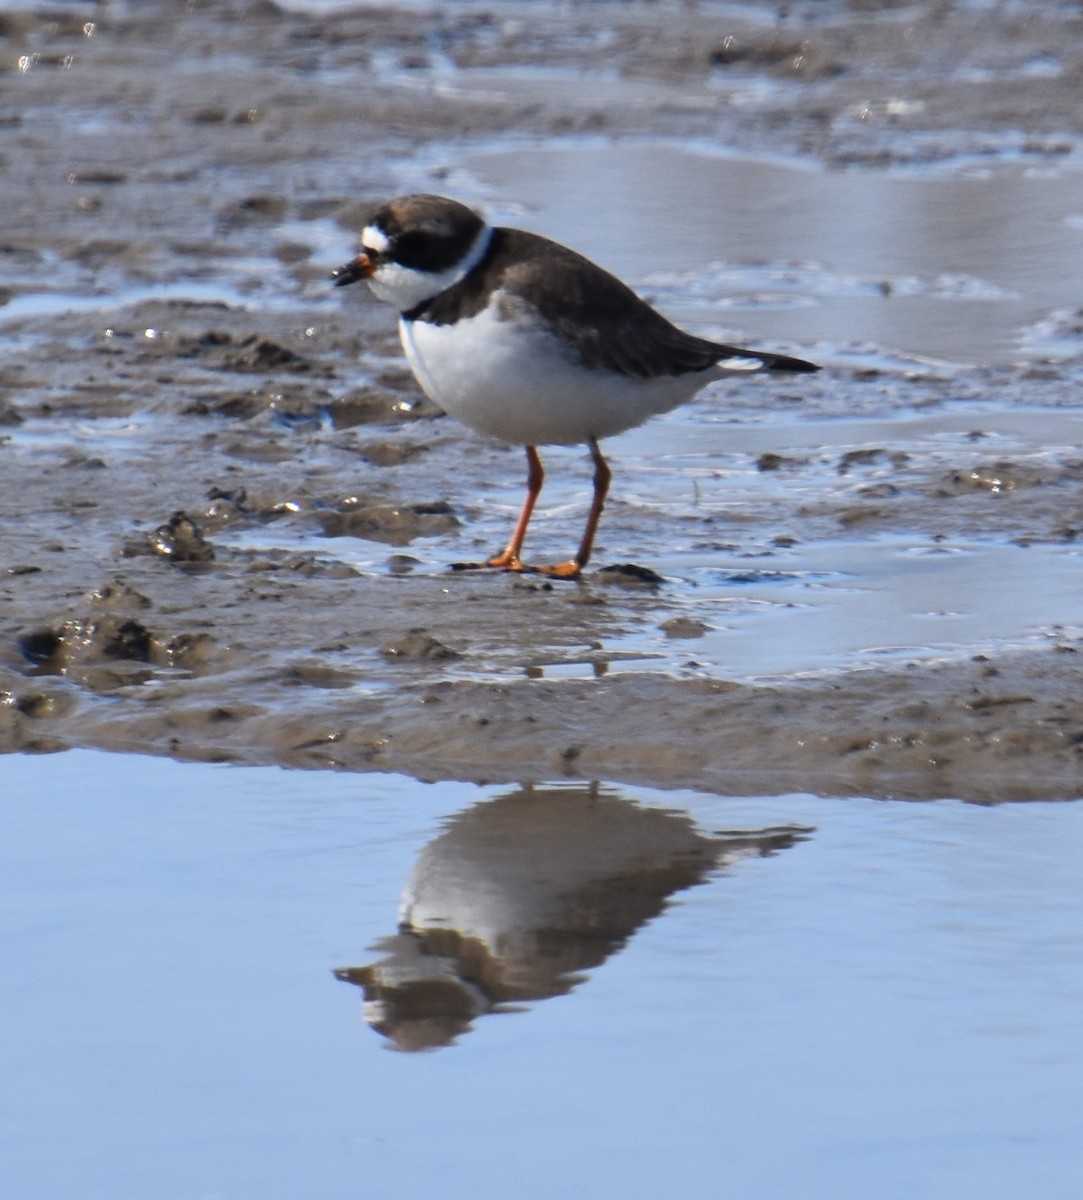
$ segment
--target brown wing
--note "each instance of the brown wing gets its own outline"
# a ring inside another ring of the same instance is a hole
[[[770,370],[813,371],[819,368],[803,360],[722,345],[685,333],[648,305],[620,280],[569,248],[526,231],[496,227],[487,253],[466,278],[406,315],[444,325],[483,310],[494,288],[509,297],[528,302],[544,321],[569,342],[587,367],[608,369],[632,378],[649,379],[703,371],[728,358],[751,360]]]

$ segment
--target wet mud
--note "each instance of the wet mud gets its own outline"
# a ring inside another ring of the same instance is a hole
[[[501,547],[525,469],[521,450],[482,442],[432,409],[403,366],[390,313],[329,285],[370,206],[420,174],[450,187],[459,159],[488,138],[707,138],[735,153],[805,156],[836,170],[965,169],[977,162],[1066,171],[1079,152],[1083,17],[1075,5],[795,4],[781,22],[772,6],[492,6],[313,13],[263,3],[129,4],[0,13],[0,158],[6,205],[0,314],[0,751],[92,746],[215,760],[374,770],[512,782],[563,775],[747,793],[782,791],[996,800],[1078,796],[1083,788],[1082,625],[1072,612],[1023,640],[749,676],[696,649],[721,620],[701,603],[697,571],[719,553],[747,561],[749,573],[782,571],[793,548],[910,538],[934,548],[960,542],[1071,553],[1083,530],[1083,453],[1077,443],[1083,328],[1075,310],[1048,314],[1043,351],[984,366],[941,362],[822,343],[779,344],[827,364],[808,384],[719,384],[687,408],[691,439],[725,413],[736,439],[710,505],[697,492],[716,472],[681,458],[614,449],[615,483],[594,563],[581,584],[448,568]],[[590,477],[581,455],[556,451],[528,550],[556,562],[577,542]],[[805,450],[771,428],[780,412],[819,434]],[[877,422],[878,442],[846,433],[853,420]],[[735,594],[753,577],[734,570],[723,584]]]

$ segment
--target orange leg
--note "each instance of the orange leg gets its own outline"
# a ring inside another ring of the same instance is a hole
[[[594,494],[587,522],[579,548],[573,560],[550,566],[518,568],[559,578],[577,579],[590,560],[595,536],[611,481],[611,471],[601,453],[596,440],[592,437],[588,443],[595,468],[593,483]]]
[[[525,446],[528,464],[527,492],[521,512],[509,543],[501,553],[488,560],[484,565],[490,567],[521,571],[520,553],[530,519],[544,482],[544,472],[540,458],[535,446]]]
[[[492,568],[531,573],[572,580],[577,579],[590,560],[595,536],[611,481],[611,471],[601,453],[596,440],[591,438],[588,443],[595,468],[593,483],[594,494],[585,530],[574,559],[554,565],[526,566],[522,563],[520,555],[527,528],[544,481],[544,471],[536,447],[526,446],[528,464],[527,493],[520,515],[509,543],[501,553],[481,563],[453,563],[454,570],[464,570]]]
[[[527,494],[519,517],[509,543],[501,553],[481,563],[469,563],[453,564],[453,570],[464,570],[494,568],[518,571],[524,570],[519,557],[529,522],[544,481],[544,472],[540,458],[535,447],[527,445],[525,449],[528,463]]]

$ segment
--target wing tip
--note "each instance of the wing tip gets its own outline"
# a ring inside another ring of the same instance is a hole
[[[764,356],[764,364],[769,370],[787,373],[815,373],[822,369],[820,365],[796,357],[783,355]]]

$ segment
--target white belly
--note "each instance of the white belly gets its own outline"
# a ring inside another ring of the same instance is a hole
[[[679,405],[718,376],[713,371],[649,380],[628,378],[602,368],[587,368],[544,326],[497,319],[495,304],[475,316],[446,326],[400,321],[400,333],[406,356],[421,387],[442,410],[473,429],[505,441],[529,445],[574,445],[618,434]]]

